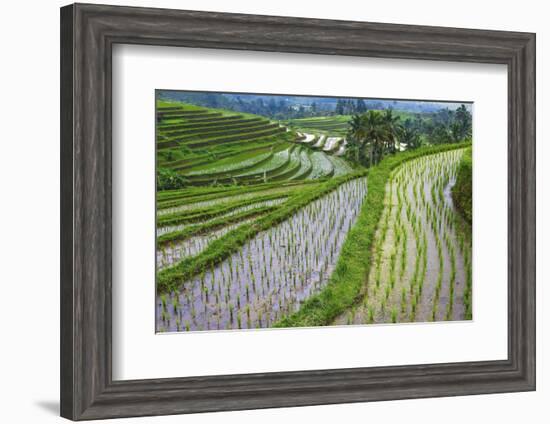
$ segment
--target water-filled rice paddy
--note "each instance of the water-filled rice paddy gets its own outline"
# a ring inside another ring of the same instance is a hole
[[[285,314],[295,311],[305,299],[321,290],[327,282],[336,262],[345,237],[357,217],[366,194],[366,178],[362,177],[342,184],[334,191],[302,208],[288,219],[266,231],[258,233],[256,237],[244,244],[241,250],[219,264],[185,282],[179,291],[157,296],[157,325],[160,331],[189,330],[202,330],[268,327]]]

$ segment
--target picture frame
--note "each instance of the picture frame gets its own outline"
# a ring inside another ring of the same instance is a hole
[[[220,13],[80,4],[61,7],[61,234],[61,311],[61,415],[67,419],[80,420],[282,407],[525,391],[535,390],[535,40],[535,34],[526,33]],[[404,59],[504,64],[508,69],[508,360],[299,371],[213,376],[113,381],[112,376],[112,72],[112,48],[116,43],[164,46],[192,47]]]

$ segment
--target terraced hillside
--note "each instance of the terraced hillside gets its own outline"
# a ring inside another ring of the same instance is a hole
[[[298,133],[303,136],[303,142],[308,144],[313,148],[331,154],[336,157],[343,156],[345,152],[347,142],[345,137],[349,128],[349,124],[350,116],[344,115],[338,115],[336,116],[315,117],[307,118],[295,119],[287,121],[287,125],[291,128],[295,129]]]
[[[337,136],[345,136],[348,129],[348,123],[351,118],[349,115],[336,115],[334,116],[312,117],[308,118],[294,119],[288,122],[293,128],[300,130]]]
[[[341,140],[330,140],[318,148],[302,141],[307,138],[304,134],[291,130],[284,126],[260,116],[201,107],[178,103],[159,102],[157,112],[157,131],[158,167],[176,172],[184,178],[187,185],[196,186],[206,186],[214,184],[248,184],[325,178],[342,175],[352,171],[347,161],[329,156],[340,147]]]

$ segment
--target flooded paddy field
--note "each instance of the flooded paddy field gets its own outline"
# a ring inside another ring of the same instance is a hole
[[[369,253],[372,266],[359,303],[338,317],[333,324],[361,324],[403,322],[417,322],[472,319],[471,233],[455,209],[451,195],[451,189],[455,182],[457,167],[464,150],[460,149],[421,157],[405,163],[394,171],[386,188],[385,208],[377,230],[373,251]]]
[[[157,331],[179,331],[210,330],[269,327],[282,317],[297,310],[304,301],[313,295],[320,292],[327,283],[333,270],[348,232],[355,222],[367,193],[367,177],[360,177],[341,184],[336,189],[303,207],[290,217],[266,231],[262,231],[245,243],[239,251],[220,263],[184,282],[178,291],[158,295],[156,301]]]

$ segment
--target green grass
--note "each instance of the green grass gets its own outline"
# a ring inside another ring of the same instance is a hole
[[[211,131],[222,128],[231,129],[237,127],[260,123],[265,121],[265,118],[257,116],[253,118],[244,118],[239,115],[227,116],[222,117],[223,119],[212,120],[207,122],[192,122],[194,121],[184,122],[180,121],[166,125],[160,125],[156,128],[159,135],[171,136],[175,133],[182,133],[184,130],[186,134],[195,134],[207,131]]]
[[[159,147],[161,148],[183,146],[191,148],[199,148],[234,142],[250,142],[251,140],[262,139],[278,134],[283,133],[284,129],[277,127],[268,127],[264,126],[259,129],[246,129],[236,135],[226,136],[220,136],[202,139],[198,136],[181,141],[181,137],[177,137],[164,141],[159,142]]]
[[[197,176],[204,174],[227,174],[233,172],[241,172],[244,170],[257,165],[265,160],[269,160],[273,155],[275,153],[271,147],[268,147],[250,151],[217,161],[208,163],[202,166],[194,167],[193,171],[186,174],[188,177]]]
[[[470,148],[465,151],[459,164],[456,182],[452,190],[452,195],[454,203],[457,208],[462,215],[471,225],[472,221],[472,149]]]
[[[277,205],[275,206],[266,206],[244,211],[228,217],[224,217],[216,218],[208,222],[187,227],[182,230],[164,234],[157,237],[157,246],[166,245],[172,242],[184,240],[191,237],[207,233],[224,227],[230,224],[236,223],[254,217],[264,215],[275,210],[281,206]]]
[[[267,120],[254,120],[246,121],[239,119],[236,124],[228,125],[225,122],[223,125],[202,127],[193,129],[185,128],[174,130],[158,132],[162,135],[166,136],[167,139],[174,138],[183,141],[190,139],[200,139],[213,138],[217,136],[235,134],[257,128],[262,128],[272,126],[277,126],[277,124],[271,123]]]
[[[269,183],[253,185],[236,185],[230,186],[208,187],[193,186],[182,190],[166,190],[157,194],[157,209],[164,209],[181,205],[187,205],[200,202],[230,197],[234,197],[254,193],[266,194],[283,191],[290,190],[294,188],[299,189],[303,186],[317,183],[317,181],[284,181],[286,182]]]
[[[191,223],[198,222],[226,214],[238,208],[246,206],[255,203],[287,197],[289,194],[282,192],[275,192],[277,193],[256,196],[242,200],[237,198],[237,199],[220,204],[215,204],[211,206],[159,215],[157,218],[157,227],[161,227],[187,223]]]
[[[287,124],[292,128],[300,131],[314,133],[318,134],[319,133],[336,136],[344,136],[348,129],[348,123],[351,117],[347,115],[336,115],[334,116],[330,116],[318,117],[295,119],[287,121]]]

